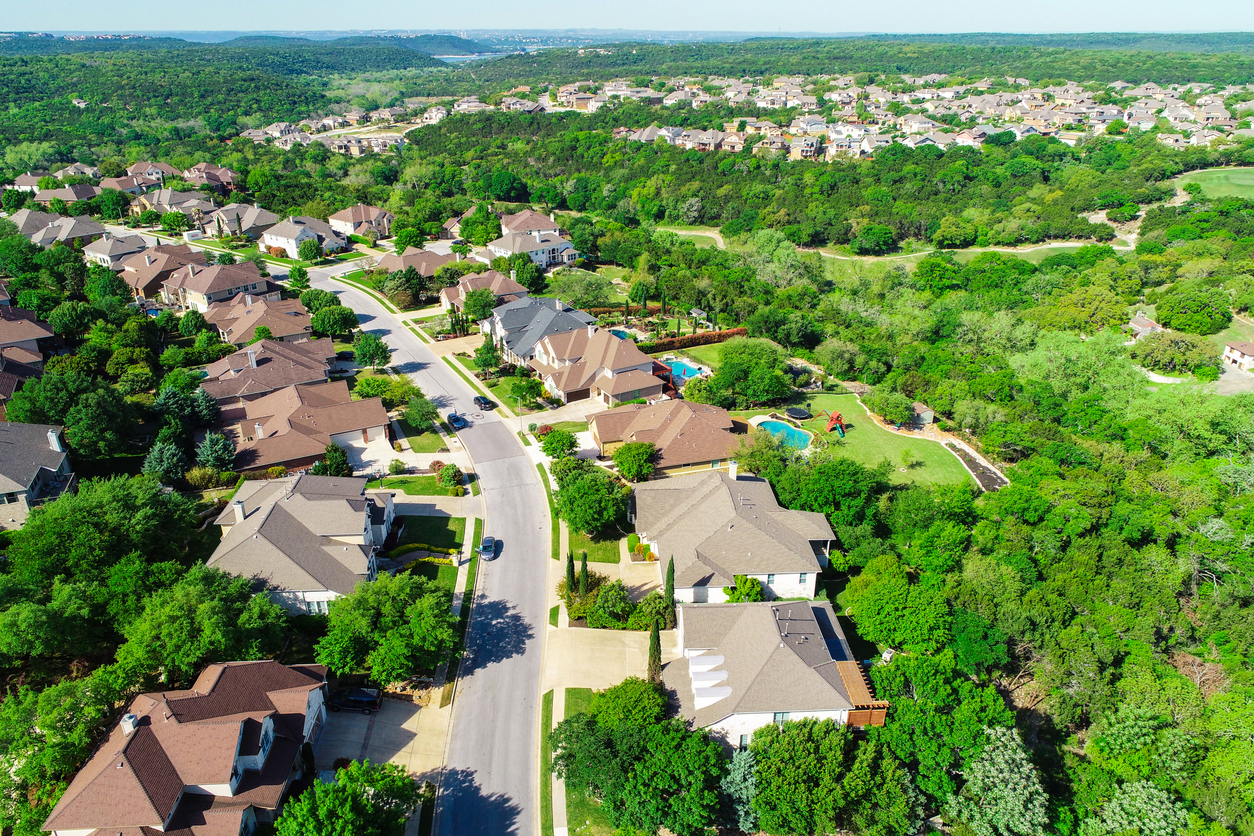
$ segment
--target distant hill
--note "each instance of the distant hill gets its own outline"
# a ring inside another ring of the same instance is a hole
[[[366,44],[384,42],[434,56],[481,54],[502,52],[499,48],[463,38],[449,35],[433,35],[428,34],[413,37],[393,36],[359,36],[336,39],[333,43],[348,45],[359,43]]]
[[[216,43],[205,43],[170,37],[95,37],[71,40],[63,37],[40,37],[21,35],[0,41],[0,56],[42,55],[214,48],[259,49],[296,48],[314,50],[331,50],[343,48],[400,49],[429,56],[499,53],[501,49],[451,35],[391,36],[350,36],[328,40],[264,35],[247,35]]]
[[[1196,53],[1219,53],[1254,54],[1254,32],[1221,32],[1217,33],[1090,33],[1044,34],[978,33],[945,34],[877,35],[863,36],[869,40],[884,40],[920,43],[936,43],[969,46],[1000,46],[1053,47],[1074,49]]]

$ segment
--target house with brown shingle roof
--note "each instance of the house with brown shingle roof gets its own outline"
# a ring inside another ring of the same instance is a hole
[[[19,348],[42,357],[39,341],[50,338],[54,335],[47,323],[40,320],[34,312],[9,305],[0,305],[0,349]]]
[[[1239,341],[1226,344],[1222,356],[1222,363],[1232,365],[1249,372],[1254,366],[1254,343]]]
[[[728,469],[743,437],[732,432],[733,425],[729,412],[719,407],[680,400],[667,400],[652,404],[630,404],[598,413],[590,419],[590,431],[602,457],[610,456],[623,444],[635,442],[654,444],[657,450],[655,475],[671,476],[699,470]]]
[[[538,374],[548,391],[566,403],[593,397],[608,405],[641,398],[657,398],[662,394],[663,382],[652,374],[653,360],[636,347],[634,341],[620,338],[607,330],[590,324],[583,328],[546,336],[536,344],[534,357],[529,364]]]
[[[206,322],[218,328],[224,342],[241,348],[253,340],[258,327],[267,327],[273,339],[279,341],[306,339],[311,335],[311,317],[298,299],[284,300],[255,296],[249,293],[239,293],[228,301],[212,303],[205,313]]]
[[[352,401],[346,381],[341,380],[315,385],[293,385],[222,411],[223,433],[235,443],[237,451],[235,469],[239,472],[263,470],[280,465],[292,470],[308,467],[323,456],[325,448],[332,443],[345,448],[361,443],[387,439],[388,417],[379,397]]]
[[[827,564],[834,533],[824,514],[781,508],[768,482],[757,478],[739,477],[734,466],[730,472],[711,470],[637,485],[634,494],[634,514],[637,534],[662,560],[675,559],[675,600],[699,603],[726,601],[724,588],[733,586],[735,575],[745,575],[759,580],[767,597],[815,597],[817,576]]]
[[[684,604],[677,607],[677,628],[682,656],[663,667],[663,684],[677,699],[680,713],[695,728],[703,728],[728,749],[746,749],[754,731],[769,724],[806,718],[827,719],[853,726],[883,726],[889,703],[876,699],[862,665],[855,659],[830,602],[791,601],[778,603]]]
[[[487,288],[495,294],[497,300],[494,306],[528,296],[529,290],[513,279],[514,270],[509,277],[495,270],[489,270],[482,273],[470,273],[460,278],[457,285],[441,289],[440,296],[442,308],[447,311],[452,309],[463,310],[465,296],[472,291]]]
[[[186,244],[160,244],[120,261],[121,272],[120,276],[131,288],[136,299],[156,299],[161,295],[164,282],[177,270],[190,264],[207,265],[207,258],[203,251],[193,250]]]
[[[200,383],[202,388],[223,405],[254,400],[277,390],[300,384],[310,385],[326,382],[335,359],[336,353],[330,338],[292,342],[262,340],[206,366],[207,378]]]
[[[236,189],[241,181],[241,176],[233,170],[207,162],[203,162],[195,165],[183,172],[183,179],[190,184],[197,186],[208,186],[223,192]]]
[[[141,176],[162,181],[168,176],[178,177],[179,171],[169,164],[157,162],[139,161],[128,166],[127,173],[133,176]]]
[[[330,227],[346,236],[354,234],[363,236],[372,230],[380,237],[388,237],[395,217],[392,213],[378,207],[364,204],[358,204],[329,216],[328,223]]]
[[[537,232],[564,236],[565,232],[556,221],[554,214],[544,215],[529,208],[520,212],[499,217],[503,234],[516,233],[523,233],[532,234]]]
[[[215,522],[223,528],[223,538],[206,565],[234,575],[253,579],[257,588],[294,613],[326,614],[330,601],[352,592],[359,583],[375,580],[377,569],[375,554],[386,538],[395,514],[392,493],[365,494],[365,478],[312,476],[307,474],[271,480],[247,481]]]
[[[178,834],[182,836],[232,836],[253,832],[258,822],[273,822],[293,780],[304,774],[301,746],[316,741],[326,721],[326,668],[319,665],[283,665],[271,660],[214,664],[204,670],[190,689],[140,694],[131,702],[125,715],[71,782],[42,828],[57,834]]]
[[[162,297],[166,303],[179,306],[182,310],[196,310],[205,314],[212,303],[231,299],[241,293],[276,302],[281,299],[281,287],[261,276],[258,266],[250,261],[227,265],[217,264],[204,265],[191,263],[173,270],[162,285]]]
[[[442,255],[415,247],[409,246],[400,254],[389,254],[379,258],[377,266],[391,273],[401,271],[413,267],[420,275],[431,278],[439,267],[461,260],[456,254]]]

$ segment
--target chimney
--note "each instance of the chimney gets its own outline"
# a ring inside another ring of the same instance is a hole
[[[234,500],[232,506],[235,512],[235,523],[242,523],[246,517],[243,500]]]
[[[151,256],[150,255],[146,253],[145,256],[145,262],[146,266],[150,266],[152,262]]]
[[[542,234],[540,230],[535,230],[534,233],[535,239],[538,243],[542,242]]]
[[[733,459],[729,463],[729,475],[731,479],[736,480],[738,479],[738,464],[737,460]]]
[[[125,736],[128,736],[135,731],[138,726],[139,718],[133,713],[127,713],[121,718],[120,725]]]
[[[587,325],[587,332],[590,339],[594,334],[596,330],[597,326],[591,323]]]
[[[260,438],[264,437],[264,430],[262,422],[255,422],[255,438]]]
[[[551,222],[555,223],[555,214],[551,212],[549,217]]]
[[[510,274],[510,278],[512,281],[516,281],[516,271],[515,269],[511,269]]]
[[[249,364],[250,368],[257,368],[256,359],[254,350],[249,350],[248,352]]]
[[[246,306],[251,306],[252,302],[250,294],[245,294],[245,298]]]
[[[65,452],[57,430],[55,429],[49,429],[47,433],[48,442],[51,450],[57,452]]]

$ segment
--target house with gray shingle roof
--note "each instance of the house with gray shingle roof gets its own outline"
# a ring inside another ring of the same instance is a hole
[[[492,336],[507,361],[519,365],[528,363],[534,356],[537,344],[547,336],[583,328],[597,323],[596,318],[553,298],[528,296],[496,307],[491,318],[481,322],[481,331]]]
[[[249,578],[277,602],[295,613],[326,613],[330,601],[352,592],[359,583],[375,580],[377,570],[375,553],[386,537],[395,514],[391,493],[365,494],[366,478],[313,476],[308,474],[277,479],[247,481],[215,522],[223,528],[222,540],[206,565],[237,576]]]
[[[636,533],[663,560],[675,560],[675,600],[697,603],[726,601],[725,588],[733,586],[735,576],[742,575],[758,579],[767,598],[815,597],[818,573],[827,565],[834,534],[826,517],[819,513],[781,508],[768,482],[754,477],[739,477],[734,467],[730,473],[717,470],[681,476],[637,485],[633,498]]]
[[[677,607],[677,626],[681,656],[663,667],[663,682],[682,716],[695,728],[702,728],[729,748],[747,748],[754,731],[767,725],[806,718],[827,719],[854,726],[883,725],[888,703],[876,700],[861,664],[853,658],[848,642],[830,602],[792,601],[756,603],[684,605]]]
[[[123,270],[122,261],[133,255],[143,252],[147,248],[147,244],[140,235],[126,236],[113,236],[106,233],[103,238],[97,240],[84,247],[84,256],[90,261],[117,271]]]
[[[31,508],[74,489],[74,476],[69,463],[61,426],[0,422],[0,523],[7,527],[24,524]]]

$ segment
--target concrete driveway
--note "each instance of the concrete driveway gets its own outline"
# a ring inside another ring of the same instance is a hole
[[[385,699],[380,710],[367,716],[355,711],[329,712],[326,725],[314,750],[316,770],[331,770],[336,759],[343,757],[355,760],[367,759],[372,763],[397,763],[420,780],[431,778],[438,769],[443,759],[444,737],[439,724],[447,721],[447,709],[423,707],[410,703]],[[438,703],[439,694],[433,700]]]
[[[344,448],[347,454],[350,467],[356,475],[379,473],[387,474],[391,459],[404,458],[395,452],[389,441],[385,437],[367,442],[355,441]]]

